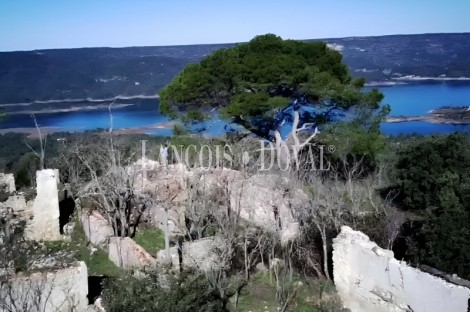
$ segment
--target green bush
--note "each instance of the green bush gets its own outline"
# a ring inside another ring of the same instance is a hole
[[[408,239],[407,261],[413,260],[415,264],[426,264],[451,274],[455,273],[464,278],[470,278],[470,250],[468,246],[470,234],[470,137],[465,133],[456,133],[447,135],[431,136],[419,139],[403,145],[397,152],[398,157],[394,175],[396,188],[401,192],[400,202],[404,208],[418,212],[421,216],[420,220],[423,224],[420,234],[422,241]]]
[[[79,257],[78,257],[80,261],[84,261],[87,266],[89,275],[96,275],[115,276],[120,274],[121,270],[109,259],[108,255],[105,251],[99,250],[95,252],[91,255],[89,250],[85,247],[81,247],[79,251]]]
[[[165,248],[165,241],[164,232],[158,228],[151,229],[138,229],[134,237],[134,241],[146,250],[150,255],[156,256],[157,252]]]
[[[183,126],[184,125],[179,124],[175,124],[172,129],[173,135],[179,136],[184,135],[190,134],[188,133],[190,132],[186,130]]]
[[[177,276],[167,275],[163,278],[159,271],[146,272],[146,277],[138,278],[130,274],[123,275],[109,279],[105,283],[102,295],[105,310],[109,312],[134,311],[171,312],[179,312],[183,311],[192,312],[220,312],[227,311],[222,306],[205,275],[191,271],[183,271]]]

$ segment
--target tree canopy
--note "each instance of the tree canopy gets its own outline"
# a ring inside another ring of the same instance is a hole
[[[425,137],[411,143],[406,144],[397,152],[397,163],[395,167],[395,180],[396,186],[400,191],[400,197],[403,208],[413,210],[420,214],[423,225],[421,231],[423,241],[417,249],[410,246],[410,257],[423,264],[427,264],[450,273],[455,273],[466,279],[470,278],[470,249],[468,245],[470,237],[470,137],[465,133],[457,132],[447,135]]]
[[[225,49],[218,50],[203,59],[200,63],[188,65],[173,81],[160,92],[160,112],[165,115],[176,118],[181,111],[190,111],[207,108],[220,108],[221,116],[232,118],[236,122],[253,128],[253,118],[268,118],[266,112],[285,107],[291,102],[290,98],[304,95],[308,103],[346,110],[354,106],[363,108],[369,111],[374,111],[378,109],[383,96],[377,89],[367,92],[361,92],[365,79],[351,77],[348,68],[342,61],[342,55],[337,51],[330,49],[325,42],[305,42],[293,40],[285,40],[273,34],[255,36],[249,43],[241,44]]]

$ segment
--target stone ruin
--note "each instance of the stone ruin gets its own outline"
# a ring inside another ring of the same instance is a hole
[[[32,209],[34,216],[32,222],[28,225],[27,234],[28,239],[39,241],[53,241],[63,239],[60,230],[59,219],[60,215],[58,191],[59,177],[59,171],[52,169],[44,169],[36,172],[37,193]]]
[[[58,184],[59,186],[59,171],[56,169],[44,169],[36,172],[36,180],[37,184],[36,193],[36,198],[32,201],[26,202],[24,194],[16,192],[15,182],[13,174],[0,174],[0,210],[9,211],[14,214],[16,218],[26,220],[25,237],[30,240],[41,241],[48,241],[59,240],[63,238],[60,231],[59,217],[60,217]]]
[[[442,279],[408,266],[405,262],[396,260],[392,251],[379,248],[376,243],[370,241],[368,236],[358,231],[354,231],[349,227],[343,226],[340,233],[333,241],[333,258],[334,280],[338,293],[344,305],[353,312],[439,312],[443,311],[462,312],[469,312],[470,288],[459,286],[449,283]]]
[[[2,281],[0,288],[0,311],[19,312],[27,311],[32,312],[55,311],[53,312],[87,311],[89,301],[87,297],[88,293],[88,277],[87,268],[84,262],[78,262],[67,268],[45,272],[34,272],[9,276],[7,281]]]
[[[281,228],[281,242],[285,244],[299,235],[299,225],[293,217],[293,210],[308,204],[308,196],[301,190],[292,190],[285,192],[288,187],[288,181],[276,175],[270,174],[257,174],[246,178],[243,173],[239,171],[223,168],[206,171],[199,169],[190,170],[183,164],[161,166],[149,160],[142,165],[142,160],[138,160],[137,166],[155,168],[151,172],[147,172],[136,179],[137,184],[136,188],[152,192],[158,192],[157,196],[161,198],[172,198],[168,212],[170,232],[174,235],[184,235],[187,202],[191,191],[205,192],[208,196],[217,196],[217,190],[227,189],[227,206],[232,210],[239,213],[242,218],[271,232],[277,232],[279,225]],[[141,221],[163,228],[163,215],[160,211],[161,207],[149,207],[142,215]]]
[[[27,268],[29,272],[21,272],[17,274],[14,261],[1,262],[0,273],[0,311],[9,311],[13,312],[28,311],[36,312],[49,311],[84,311],[91,312],[104,310],[98,305],[89,305],[88,290],[88,271],[85,262],[72,263],[73,259],[65,252],[60,251],[52,255],[38,253],[28,258]],[[16,192],[14,175],[0,173],[0,225],[0,250],[8,260],[9,254],[28,247],[28,240],[41,241],[54,240],[64,240],[60,232],[60,214],[59,201],[66,199],[67,194],[60,186],[58,170],[49,169],[37,171],[37,197],[33,200],[26,202],[24,194]],[[26,240],[13,240],[14,246],[10,241],[17,233],[19,228]],[[90,231],[97,230],[93,227]]]

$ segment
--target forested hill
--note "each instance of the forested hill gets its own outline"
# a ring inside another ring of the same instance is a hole
[[[23,103],[31,101],[94,98],[105,98],[121,95],[154,95],[167,84],[189,63],[199,62],[202,58],[217,49],[233,46],[233,44],[114,48],[96,48],[45,50],[0,53],[0,104],[9,103]],[[357,37],[334,39],[322,39],[344,55],[344,61],[350,68],[352,75],[365,77],[369,82],[380,81],[394,81],[401,76],[408,75],[435,77],[442,75],[449,77],[470,77],[470,33],[463,34],[440,34],[404,35],[373,37]]]

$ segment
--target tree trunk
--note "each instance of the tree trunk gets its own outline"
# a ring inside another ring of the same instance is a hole
[[[163,209],[164,213],[164,226],[165,244],[165,261],[170,263],[171,259],[170,249],[169,238],[168,219],[168,211],[165,209]]]
[[[127,224],[125,211],[121,211],[120,217],[121,223],[121,238],[127,237],[126,236],[126,234]]]
[[[245,235],[244,247],[245,269],[245,277],[248,281],[249,277],[249,271],[248,262],[247,245],[247,238]]]
[[[265,267],[264,260],[264,247],[263,249],[262,244],[260,244],[260,252],[261,260],[263,268]]]
[[[293,279],[293,274],[292,261],[290,256],[288,256],[289,270],[289,282],[291,283]]]
[[[327,245],[327,241],[325,229],[325,226],[323,226],[323,228],[321,232],[322,241],[323,249],[324,265],[324,269],[325,275],[328,281],[331,281],[328,268],[328,258]]]
[[[114,229],[114,234],[115,236],[119,236],[117,222],[117,216],[115,212],[113,219]]]

